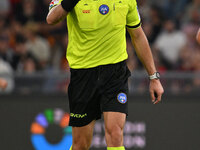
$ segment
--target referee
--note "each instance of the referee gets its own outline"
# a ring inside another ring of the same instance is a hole
[[[67,57],[71,70],[71,80],[68,93],[69,97],[70,115],[70,121],[69,125],[72,126],[73,143],[70,149],[73,150],[88,150],[91,144],[95,120],[99,119],[103,113],[105,125],[105,135],[107,146],[107,150],[125,150],[123,143],[123,130],[126,118],[128,114],[128,102],[127,98],[128,88],[128,78],[130,74],[125,61],[128,57],[126,50],[126,39],[125,35],[127,29],[130,35],[138,57],[144,65],[149,75],[150,81],[150,91],[152,102],[156,104],[161,101],[161,97],[164,91],[159,79],[159,74],[155,67],[151,51],[146,37],[141,27],[141,22],[137,7],[136,0],[62,0],[53,0],[50,4],[50,10],[47,19],[47,23],[52,25],[67,17],[67,24],[69,41],[67,51]]]

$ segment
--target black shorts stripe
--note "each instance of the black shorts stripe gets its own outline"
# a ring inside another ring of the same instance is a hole
[[[129,28],[137,28],[141,25],[141,21],[140,23],[134,26],[131,26],[125,25]]]

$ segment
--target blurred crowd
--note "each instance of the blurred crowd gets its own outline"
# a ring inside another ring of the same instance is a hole
[[[49,72],[57,70],[60,71],[69,71],[68,63],[65,57],[68,38],[66,24],[64,21],[54,26],[47,25],[46,22],[50,0],[0,0],[0,74],[8,74],[12,76],[13,73],[31,74],[37,72]],[[143,28],[151,46],[157,68],[161,72],[165,72],[166,70],[181,71],[200,71],[200,48],[195,39],[196,34],[200,25],[200,0],[137,0]],[[129,56],[127,63],[130,70],[140,70],[143,68],[136,56],[129,35],[127,35],[127,49]]]
[[[153,54],[155,59],[156,65],[160,72],[168,70],[179,71],[200,71],[200,46],[195,39],[198,29],[200,26],[200,1],[198,0],[138,0],[139,7],[139,11],[141,16],[143,25],[142,25],[151,46]],[[130,62],[131,69],[139,69],[143,66],[135,59],[131,59],[136,55],[132,52],[132,48],[129,39],[127,42],[130,59],[131,63]]]
[[[68,69],[67,60],[66,62],[65,56],[67,44],[67,34],[66,24],[63,22],[55,26],[50,26],[46,24],[46,16],[48,12],[49,0],[9,0],[1,0],[0,3],[0,60],[1,58],[0,64],[4,63],[5,68],[7,68],[7,72],[12,70],[12,72],[22,73],[26,73],[30,74],[39,71],[59,70]],[[3,71],[1,67],[0,72],[4,72]]]

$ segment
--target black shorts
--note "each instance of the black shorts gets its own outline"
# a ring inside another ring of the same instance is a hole
[[[70,121],[69,126],[75,126],[79,127],[84,126],[88,124],[94,120],[100,119],[102,112],[120,112],[124,113],[128,115],[127,97],[128,89],[128,77],[130,76],[130,72],[126,65],[125,61],[119,63],[100,66],[92,68],[86,69],[71,69],[71,79],[68,91],[70,111]]]

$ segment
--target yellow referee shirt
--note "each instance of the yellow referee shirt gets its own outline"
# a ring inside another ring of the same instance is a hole
[[[69,62],[70,67],[74,69],[89,68],[95,67],[101,65],[112,64],[120,62],[124,60],[128,57],[126,50],[126,36],[125,38],[126,31],[126,27],[132,28],[136,28],[140,26],[140,18],[139,14],[137,10],[137,5],[136,0],[80,0],[73,10],[69,13],[67,17],[67,21],[69,41],[67,51],[67,58]]]

